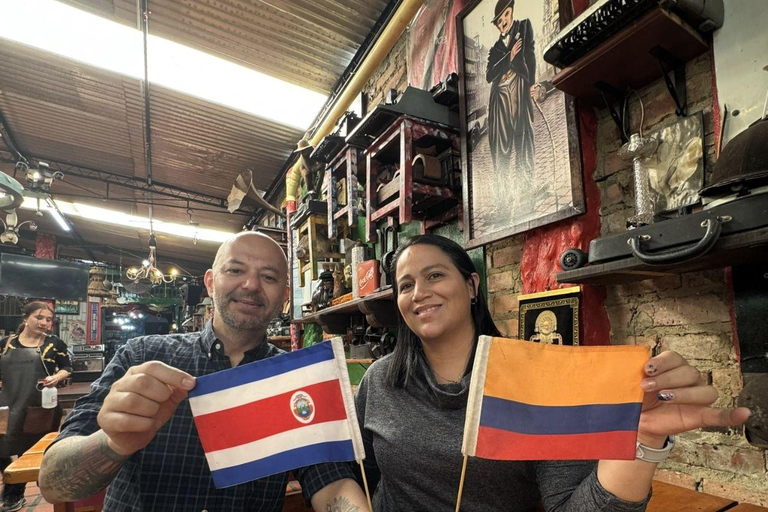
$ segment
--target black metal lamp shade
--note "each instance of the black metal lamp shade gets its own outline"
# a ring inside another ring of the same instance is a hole
[[[701,189],[700,195],[708,197],[726,195],[736,192],[743,188],[753,188],[768,184],[768,118],[764,118],[755,122],[731,140],[725,147],[715,165],[711,178],[711,184]]]

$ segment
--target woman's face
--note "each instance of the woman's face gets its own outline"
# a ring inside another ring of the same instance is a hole
[[[467,329],[472,337],[473,329],[470,301],[474,296],[474,287],[477,274],[473,274],[473,280],[468,280],[463,277],[448,255],[435,246],[424,244],[417,244],[406,249],[399,257],[396,268],[397,304],[400,312],[409,328],[423,341],[438,340],[443,336],[458,334]]]
[[[53,322],[53,313],[45,308],[40,308],[29,315],[26,320],[26,327],[31,330],[31,333],[38,334],[45,334],[51,330]]]

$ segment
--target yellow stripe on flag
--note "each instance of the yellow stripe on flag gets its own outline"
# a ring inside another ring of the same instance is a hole
[[[533,405],[554,406],[568,406],[641,402],[644,393],[640,386],[643,376],[643,366],[650,356],[649,348],[640,346],[559,346],[502,338],[493,338],[489,351],[484,395]]]

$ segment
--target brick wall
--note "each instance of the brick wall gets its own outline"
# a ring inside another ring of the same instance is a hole
[[[611,325],[611,342],[615,344],[640,344],[677,351],[705,373],[721,394],[717,406],[733,406],[741,388],[741,374],[735,355],[730,311],[729,284],[725,270],[711,270],[617,286],[606,287],[607,295],[604,305]],[[765,451],[752,447],[744,440],[740,429],[720,429],[714,428],[683,434],[679,439],[677,448],[658,471],[658,478],[683,486],[745,502],[768,506],[768,471]],[[621,144],[618,130],[605,109],[597,110],[597,166],[592,177],[599,189],[601,230],[602,235],[624,231],[627,218],[633,214],[634,202],[630,164],[617,156]],[[486,246],[487,283],[491,311],[502,332],[513,337],[518,331],[517,296],[522,293],[524,286],[521,269],[525,247],[535,242],[535,234],[522,234]],[[704,112],[706,171],[710,174],[714,158],[714,138],[712,68],[710,55],[703,55],[686,65],[689,113]],[[364,89],[371,108],[381,101],[387,90],[394,88],[402,92],[407,80],[404,34]],[[638,91],[644,105],[643,129],[648,132],[674,119],[674,103],[659,79]],[[631,131],[637,132],[640,122],[640,101],[633,94],[630,100]],[[552,274],[559,270],[552,261]],[[582,315],[595,312],[582,311]]]
[[[364,87],[363,92],[366,96],[368,111],[372,110],[375,106],[383,102],[386,93],[391,89],[396,89],[400,94],[404,91],[407,85],[407,30],[398,40],[388,55]]]
[[[720,393],[716,406],[733,407],[741,387],[741,374],[735,354],[730,310],[729,285],[725,270],[719,269],[608,287],[604,306],[611,324],[611,342],[615,344],[639,344],[679,352],[706,375]],[[744,440],[741,429],[712,428],[680,435],[679,445],[659,470],[658,477],[673,483],[746,502],[768,506],[768,475],[765,450],[752,447]],[[630,164],[617,156],[621,144],[618,129],[605,108],[598,111],[597,167],[592,178],[596,181],[601,195],[600,219],[602,235],[624,231],[627,218],[634,213],[634,194]],[[517,332],[517,296],[523,288],[520,272],[524,235],[487,245],[488,285],[493,316],[506,334]],[[711,58],[705,54],[686,65],[689,113],[703,112],[706,171],[711,172],[714,159],[714,135]],[[644,105],[644,131],[648,132],[674,119],[674,103],[660,80],[638,91]],[[630,102],[631,132],[637,132],[640,122],[640,100],[633,94]]]

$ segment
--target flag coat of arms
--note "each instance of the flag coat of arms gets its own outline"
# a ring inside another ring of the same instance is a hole
[[[364,453],[341,338],[198,378],[196,387],[189,394],[189,401],[199,435],[216,488],[224,488],[296,468],[324,462],[364,460]]]
[[[640,386],[643,376],[643,367],[650,354],[645,346],[558,346],[519,340],[481,336],[478,343],[470,386],[462,451],[464,455],[501,460],[635,459],[637,431],[644,393]]]

